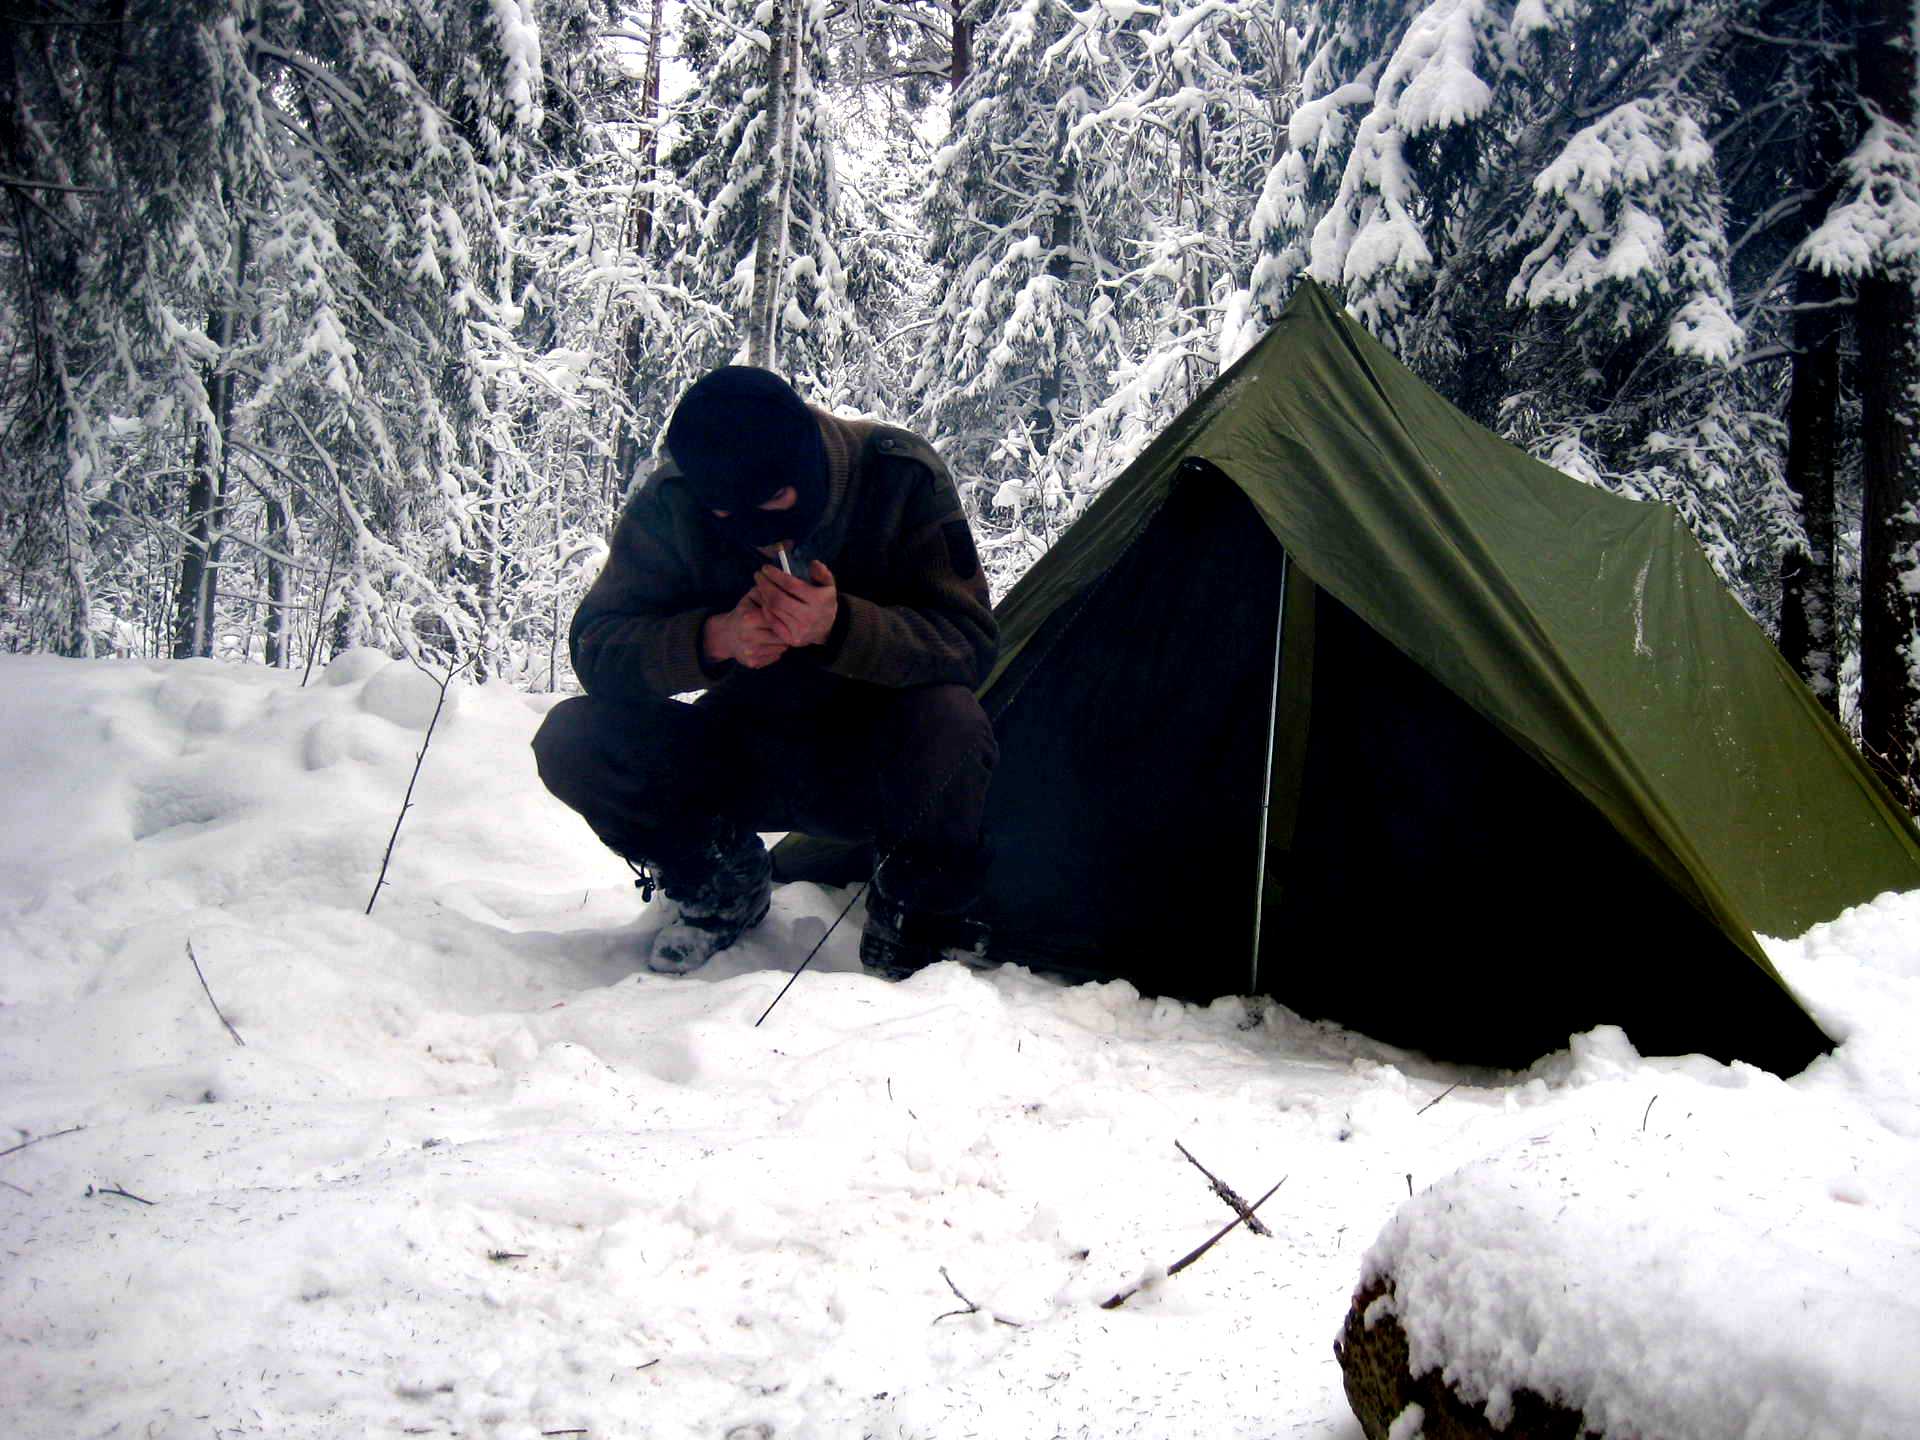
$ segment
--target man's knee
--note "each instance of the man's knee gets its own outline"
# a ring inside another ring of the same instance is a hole
[[[629,794],[635,786],[651,788],[666,782],[687,758],[700,726],[679,702],[664,700],[638,705],[614,703],[583,695],[569,698],[552,707],[531,742],[539,775],[551,793],[578,809],[606,802],[613,794]]]
[[[973,692],[962,685],[927,685],[900,692],[896,722],[898,742],[907,750],[973,759],[990,770],[997,761],[998,749],[991,723]]]
[[[562,701],[550,710],[535,733],[531,744],[540,778],[550,792],[563,799],[578,790],[582,774],[592,766],[594,718],[592,714],[593,703],[588,696],[576,696]]]

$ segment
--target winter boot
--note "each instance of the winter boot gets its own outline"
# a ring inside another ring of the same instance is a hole
[[[979,861],[970,859],[963,867],[944,867],[937,880],[909,861],[880,867],[867,892],[868,915],[858,951],[865,971],[890,980],[900,980],[940,960],[955,960],[974,968],[992,968],[987,955],[988,934],[986,925],[959,912],[978,886]],[[909,905],[900,893],[921,896],[920,903]],[[938,899],[942,908],[934,909],[926,901]]]
[[[662,863],[659,868],[661,888],[678,909],[676,918],[656,933],[646,964],[655,973],[681,975],[701,968],[717,953],[731,947],[745,931],[759,924],[769,911],[771,888],[769,856],[758,835],[734,826],[720,826],[709,841],[682,861]]]

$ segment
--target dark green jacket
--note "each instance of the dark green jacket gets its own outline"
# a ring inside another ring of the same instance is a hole
[[[832,570],[839,595],[839,617],[826,643],[792,651],[759,674],[770,680],[805,669],[893,688],[941,682],[977,687],[993,664],[999,640],[986,584],[952,479],[933,448],[910,432],[869,422],[843,420],[816,410],[828,456],[828,505],[814,533],[802,544],[805,558],[819,558]],[[719,535],[671,462],[652,474],[633,495],[616,527],[607,563],[576,612],[569,637],[574,671],[589,694],[615,700],[668,695],[726,685],[741,669],[729,663],[710,671],[700,661],[699,630],[707,616],[730,610],[750,588],[764,557]]]

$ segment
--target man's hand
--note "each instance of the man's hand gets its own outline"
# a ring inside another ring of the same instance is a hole
[[[763,668],[777,661],[790,647],[789,642],[781,638],[759,601],[757,587],[741,599],[731,611],[708,616],[702,624],[700,635],[701,659],[708,668],[731,661],[753,669]]]
[[[817,560],[812,562],[805,580],[770,565],[759,570],[754,589],[749,598],[757,602],[777,638],[794,647],[822,644],[830,634],[838,612],[838,594],[833,575],[826,565]]]

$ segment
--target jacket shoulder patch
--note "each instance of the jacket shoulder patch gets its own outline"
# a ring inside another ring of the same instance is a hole
[[[949,562],[955,574],[962,580],[971,580],[979,569],[978,558],[970,528],[964,517],[956,517],[943,523],[942,532],[945,539]]]

